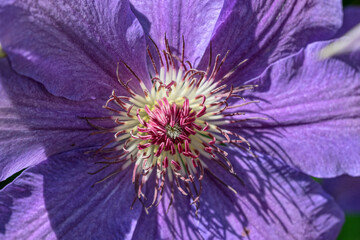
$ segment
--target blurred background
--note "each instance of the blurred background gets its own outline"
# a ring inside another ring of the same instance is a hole
[[[360,0],[343,0],[343,4],[344,6],[351,5],[360,5]]]
[[[360,240],[360,177],[341,176],[337,178],[331,179],[321,179],[313,178],[322,185],[325,190],[330,194],[344,211],[346,215],[345,223],[339,236],[337,240]],[[343,4],[345,8],[354,5],[360,6],[360,0],[343,0]],[[0,182],[0,190],[16,178],[22,171],[13,175],[13,176],[2,182]]]

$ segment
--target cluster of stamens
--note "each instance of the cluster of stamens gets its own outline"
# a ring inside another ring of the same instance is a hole
[[[166,98],[157,101],[157,103],[152,111],[146,106],[144,108],[149,118],[149,122],[146,122],[141,118],[140,114],[137,114],[138,120],[145,127],[137,127],[138,133],[136,138],[143,140],[150,140],[145,144],[139,144],[137,149],[142,150],[154,146],[158,146],[157,150],[154,155],[158,157],[165,151],[174,156],[177,152],[187,157],[198,158],[199,153],[196,155],[189,149],[190,135],[195,135],[196,131],[193,129],[201,130],[202,128],[195,123],[196,117],[200,114],[196,114],[189,106],[189,100],[185,98],[183,107],[179,107],[174,103],[170,105]],[[163,163],[165,168],[167,167],[168,157],[164,157],[166,158]]]
[[[227,87],[223,82],[233,73],[235,69],[220,79],[216,79],[219,70],[227,55],[220,62],[220,55],[216,56],[214,65],[212,65],[212,55],[210,47],[210,58],[208,66],[205,71],[195,69],[190,63],[184,61],[185,44],[183,40],[182,56],[178,57],[172,54],[168,41],[165,36],[165,50],[161,52],[154,42],[154,49],[158,57],[158,66],[148,47],[148,54],[153,65],[154,73],[152,80],[152,88],[148,89],[133,69],[124,62],[121,62],[127,70],[131,72],[137,80],[144,95],[137,94],[118,76],[119,83],[128,92],[128,96],[117,96],[114,90],[104,107],[114,113],[110,118],[117,124],[114,128],[105,130],[100,128],[100,132],[115,132],[115,138],[96,152],[109,156],[103,157],[109,161],[99,162],[106,166],[119,162],[119,169],[114,174],[133,165],[133,174],[132,181],[136,187],[136,198],[142,203],[145,198],[142,189],[154,170],[156,171],[156,180],[152,204],[145,209],[158,204],[163,194],[165,183],[168,182],[172,190],[170,205],[172,204],[174,184],[183,195],[190,195],[197,207],[202,189],[201,181],[206,171],[226,186],[207,166],[207,161],[213,161],[230,173],[236,176],[231,163],[228,159],[226,151],[221,149],[228,144],[233,144],[241,148],[251,149],[249,144],[242,136],[221,128],[247,119],[233,119],[237,115],[245,114],[235,110],[252,102],[247,102],[234,106],[229,106],[228,98],[243,98],[239,93],[245,90],[251,89],[255,86]],[[230,108],[232,113],[227,112]],[[100,182],[110,177],[108,176]]]

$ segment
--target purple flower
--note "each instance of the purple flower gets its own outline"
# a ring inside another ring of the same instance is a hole
[[[248,237],[254,239],[334,239],[339,232],[344,214],[319,185],[301,171],[319,177],[331,177],[346,173],[358,176],[360,172],[359,155],[359,67],[354,55],[319,62],[317,55],[328,42],[314,42],[331,38],[341,26],[341,1],[212,1],[176,1],[172,2],[134,1],[130,4],[126,1],[21,1],[5,0],[0,3],[0,42],[7,57],[0,59],[1,180],[25,168],[24,172],[0,193],[0,233],[3,238],[116,239],[236,239]]]

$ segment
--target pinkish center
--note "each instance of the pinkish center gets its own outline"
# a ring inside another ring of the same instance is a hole
[[[141,150],[147,148],[152,145],[158,145],[159,147],[155,154],[158,158],[163,151],[169,151],[173,156],[177,151],[184,156],[196,158],[197,156],[190,150],[189,145],[191,141],[189,137],[191,135],[195,135],[197,130],[202,130],[202,127],[195,123],[196,117],[200,115],[189,107],[189,101],[186,97],[184,103],[181,107],[174,103],[170,104],[166,98],[163,98],[156,103],[152,111],[146,106],[144,108],[150,120],[145,121],[138,116],[139,121],[141,120],[143,127],[138,127],[138,131],[142,134],[138,138],[150,141],[146,144],[138,145],[138,149]]]

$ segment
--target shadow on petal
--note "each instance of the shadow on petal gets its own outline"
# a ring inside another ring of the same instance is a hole
[[[238,180],[209,161],[208,167],[227,184],[233,187],[239,194],[235,194],[209,174],[205,174],[203,182],[203,190],[200,200],[200,207],[198,216],[195,215],[195,208],[188,197],[182,196],[176,189],[174,193],[174,202],[168,213],[166,213],[170,199],[170,187],[168,187],[163,200],[157,208],[150,210],[150,214],[146,215],[144,211],[137,224],[134,238],[158,238],[163,239],[171,237],[177,239],[237,239],[241,238],[258,239],[334,239],[340,231],[344,218],[343,213],[330,196],[323,191],[320,186],[309,177],[290,167],[284,162],[272,157],[261,155],[256,159],[233,149],[229,153],[230,158],[239,177],[245,181],[245,187],[242,186]]]

